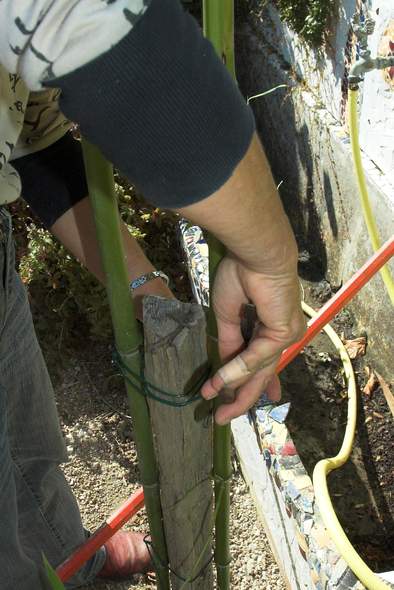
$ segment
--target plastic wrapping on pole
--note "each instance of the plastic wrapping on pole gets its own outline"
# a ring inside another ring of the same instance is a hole
[[[102,546],[127,522],[144,506],[144,494],[142,488],[136,492],[115,511],[95,532],[86,542],[82,545],[65,561],[56,570],[58,575],[62,582],[69,580],[95,553]]]

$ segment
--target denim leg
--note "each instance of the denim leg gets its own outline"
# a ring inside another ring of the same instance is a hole
[[[3,302],[3,318],[0,342],[0,382],[5,411],[0,411],[0,435],[3,431],[4,449],[0,456],[1,469],[8,469],[1,481],[7,488],[0,488],[0,515],[6,515],[7,527],[0,527],[0,547],[5,543],[9,544],[9,552],[12,557],[12,571],[20,572],[20,563],[30,572],[29,577],[42,575],[42,552],[55,567],[65,559],[86,537],[76,501],[58,464],[67,460],[64,443],[60,429],[52,387],[34,330],[25,290],[19,278],[13,269],[13,254],[10,240],[6,249]],[[106,554],[101,550],[86,564],[67,586],[72,589],[93,579],[102,566]],[[28,590],[46,588],[45,584],[31,583],[24,575],[21,584],[2,580],[4,568],[0,566],[0,587],[4,590]],[[14,503],[15,510],[6,509],[3,504]],[[0,565],[2,566],[4,552],[0,551]],[[9,458],[3,462],[3,455]]]
[[[4,590],[28,590],[49,588],[44,581],[43,573],[27,555],[19,538],[18,529],[18,511],[16,487],[13,475],[13,464],[10,452],[7,434],[6,405],[6,397],[4,388],[0,386],[0,517],[1,521],[0,532],[0,587]]]

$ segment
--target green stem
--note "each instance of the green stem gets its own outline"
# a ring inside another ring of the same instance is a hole
[[[210,40],[221,59],[234,78],[236,77],[235,70],[234,33],[234,4],[233,0],[203,0],[203,21],[204,35]]]
[[[231,425],[223,426],[214,425],[214,441],[213,468],[215,484],[215,500],[217,505],[220,497],[221,501],[221,509],[217,511],[215,526],[216,539],[215,548],[215,560],[217,571],[217,585],[219,590],[230,590],[230,565],[231,559],[230,548],[230,489],[232,472],[231,459]],[[204,35],[210,40],[229,71],[235,77],[234,26],[234,5],[233,0],[203,0]],[[211,236],[208,238],[209,248],[209,261],[210,285],[212,286],[218,265],[225,252],[224,246]],[[215,371],[219,366],[220,362],[217,346],[214,341],[217,336],[216,322],[212,306],[212,296],[208,320],[208,334],[213,338],[210,338],[210,358]]]
[[[94,213],[97,234],[103,266],[106,278],[106,286],[110,308],[117,350],[124,364],[134,372],[140,373],[140,348],[142,344],[142,334],[136,319],[132,300],[129,290],[128,279],[123,252],[123,246],[120,231],[120,222],[114,184],[112,167],[95,146],[83,140],[83,151],[89,191]],[[130,383],[126,382],[126,386],[130,408],[133,418],[134,432],[139,461],[139,467],[144,488],[145,502],[153,545],[158,559],[157,575],[158,589],[169,590],[168,561],[162,519],[158,473],[146,400],[138,393]]]
[[[219,498],[221,503],[220,510],[216,511],[215,526],[215,561],[217,572],[217,586],[219,590],[230,590],[230,566],[231,560],[230,547],[230,489],[232,473],[231,456],[231,429],[230,425],[220,426],[215,423],[214,432],[213,466],[215,497],[215,505],[218,506]],[[209,338],[209,356],[214,372],[221,366],[217,343],[217,328],[216,321],[212,306],[212,297],[211,295],[207,326]],[[209,263],[210,285],[213,283],[217,268],[225,252],[224,246],[210,234],[208,238],[209,252]],[[220,402],[215,402],[215,411]]]

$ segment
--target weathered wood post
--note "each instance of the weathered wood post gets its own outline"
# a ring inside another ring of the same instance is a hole
[[[207,376],[208,367],[205,317],[201,306],[150,296],[144,299],[145,369],[146,386],[159,471],[163,517],[170,564],[172,589],[209,590],[213,588],[212,559],[213,510],[212,468],[212,420],[206,403],[196,394]],[[152,396],[159,397],[162,401],[155,400]]]

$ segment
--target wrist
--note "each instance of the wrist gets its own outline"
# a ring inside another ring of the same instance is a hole
[[[261,232],[243,244],[237,244],[235,248],[230,249],[231,256],[237,260],[241,265],[254,272],[273,276],[277,276],[287,274],[297,274],[298,254],[298,249],[294,235],[287,220],[284,227],[279,227]]]

